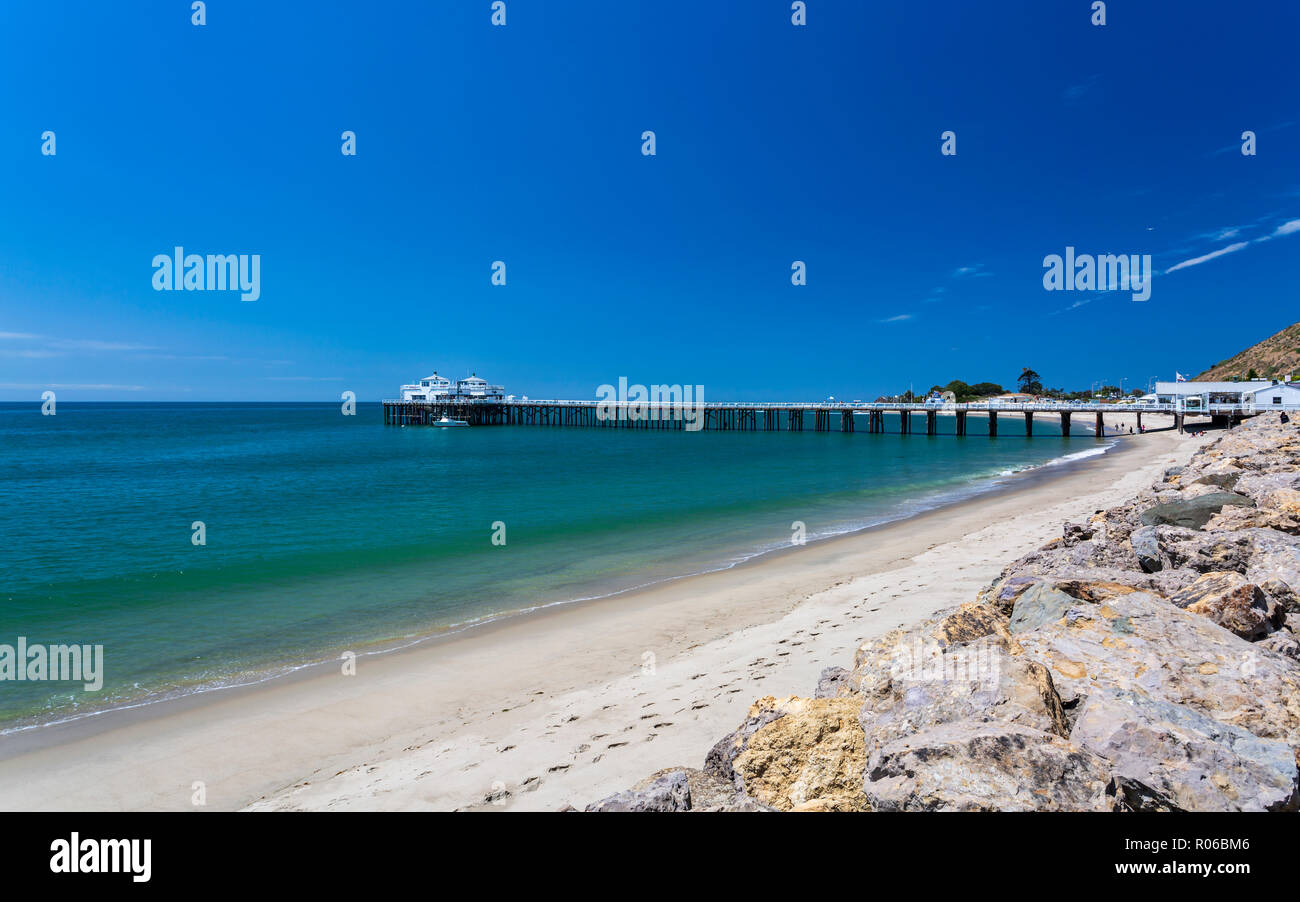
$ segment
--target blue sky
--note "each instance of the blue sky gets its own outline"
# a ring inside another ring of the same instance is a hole
[[[1300,211],[1300,80],[1294,72],[1300,5],[1274,2],[1108,3],[1106,26],[1090,25],[1090,2],[808,2],[808,25],[791,26],[789,1],[507,0],[507,26],[491,26],[489,0],[280,4],[210,0],[205,27],[192,26],[187,1],[139,3],[14,2],[0,6],[0,77],[0,400],[34,400],[52,386],[63,400],[335,400],[345,389],[372,401],[433,370],[455,377],[473,371],[534,397],[592,397],[602,382],[702,383],[706,400],[860,398],[956,379],[1009,383],[1029,364],[1055,387],[1195,373],[1300,318],[1295,300]],[[1071,245],[1081,253],[1151,254],[1158,274],[1146,303],[1121,292],[1045,292],[1042,259]],[[261,255],[261,299],[246,304],[230,291],[153,291],[151,259],[179,245],[192,253]],[[807,262],[807,286],[790,285],[793,260]],[[1257,156],[1240,154],[1242,131],[1257,132]],[[357,156],[340,154],[342,131],[357,133]],[[641,132],[656,131],[657,155],[641,155]],[[506,261],[507,285],[490,284],[492,261]],[[943,131],[956,132],[957,155],[940,155]],[[43,131],[56,132],[56,156],[41,155]]]

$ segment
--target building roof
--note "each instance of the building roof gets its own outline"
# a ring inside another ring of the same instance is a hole
[[[1287,389],[1293,391],[1300,391],[1300,384],[1292,382],[1280,382],[1268,384],[1259,388],[1250,389],[1248,393],[1257,394],[1261,392],[1282,389]]]
[[[482,384],[486,384],[486,380],[476,376],[472,376],[470,377],[459,381],[463,384],[469,383]]]
[[[1269,380],[1254,380],[1238,382],[1156,382],[1156,394],[1195,395],[1210,393],[1245,393],[1268,387],[1272,384]]]

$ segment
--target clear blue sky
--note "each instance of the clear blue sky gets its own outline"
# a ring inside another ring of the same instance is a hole
[[[14,1],[1,6],[3,113],[0,117],[0,399],[34,400],[49,386],[64,400],[335,400],[345,389],[372,401],[435,369],[454,378],[473,370],[522,394],[589,398],[607,381],[704,384],[706,400],[860,398],[957,379],[1011,383],[1026,364],[1063,388],[1196,372],[1295,321],[1300,237],[1283,226],[1300,218],[1300,81],[1295,72],[1300,3],[1109,2],[1106,26],[1091,26],[1088,0],[981,3],[808,0],[808,26],[792,27],[789,0],[508,0],[508,26],[491,27],[489,0],[285,3],[210,0],[206,27],[191,26],[189,1],[132,3]],[[1082,253],[1152,254],[1158,275],[1147,303],[1119,293],[1044,291],[1042,258],[1070,245]],[[243,304],[236,293],[153,291],[151,259],[179,244],[189,252],[261,254],[261,299]],[[791,261],[807,261],[808,285],[790,285]],[[491,261],[507,262],[508,285],[490,285]],[[940,155],[942,131],[957,132],[957,156]],[[643,130],[657,132],[657,156],[640,155]],[[339,153],[343,130],[357,132],[357,156]],[[1242,156],[1240,134],[1257,132],[1258,155]],[[43,131],[56,132],[57,156],[40,155]],[[1164,272],[1236,244],[1234,251]]]

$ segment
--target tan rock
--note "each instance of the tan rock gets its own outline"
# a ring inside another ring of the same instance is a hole
[[[787,711],[783,716],[761,727],[750,736],[744,750],[734,759],[733,766],[738,787],[759,802],[781,810],[869,810],[861,787],[866,759],[864,735],[857,719],[861,701],[852,697],[813,699],[792,697],[775,702],[776,707]]]
[[[1273,508],[1251,508],[1236,506],[1229,506],[1224,508],[1210,519],[1204,528],[1208,532],[1224,532],[1255,528],[1267,528],[1294,535],[1300,535],[1300,514]]]
[[[1300,669],[1294,660],[1248,642],[1204,617],[1180,609],[1164,599],[1141,592],[1112,598],[1105,607],[1081,604],[1055,621],[1016,636],[1027,657],[1048,666],[1058,695],[1067,704],[1108,688],[1127,690],[1191,707],[1222,723],[1241,727],[1262,738],[1280,739],[1300,751]]]
[[[941,613],[936,617],[909,628],[894,630],[877,639],[864,643],[856,650],[852,671],[843,683],[849,691],[868,695],[887,690],[900,653],[910,656],[916,644],[936,646],[940,650],[953,645],[966,643],[990,636],[996,643],[1006,644],[1009,650],[1015,651],[1014,640],[1007,628],[1007,620],[999,611],[988,605],[968,603]]]
[[[1300,491],[1290,488],[1282,488],[1269,493],[1264,500],[1264,506],[1283,512],[1300,516]]]

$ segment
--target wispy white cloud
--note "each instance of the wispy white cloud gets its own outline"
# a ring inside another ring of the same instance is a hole
[[[234,359],[226,355],[194,355],[172,354],[141,354],[138,359],[161,360],[216,361],[228,361]]]
[[[1258,242],[1267,240],[1271,238],[1292,234],[1300,230],[1300,220],[1291,220],[1279,226],[1269,235],[1255,240]]]
[[[1064,90],[1063,95],[1064,99],[1072,102],[1080,99],[1091,90],[1091,89],[1097,82],[1100,76],[1095,74],[1088,78],[1083,82],[1069,86]]]
[[[32,340],[41,338],[42,336],[30,333],[12,332],[0,331],[0,340]]]
[[[1253,244],[1264,243],[1280,237],[1300,233],[1300,218],[1284,222],[1265,235],[1249,240],[1238,241],[1208,253],[1182,261],[1164,270],[1165,274],[1195,266],[1226,255],[1238,252]],[[1240,232],[1240,228],[1232,228],[1219,234],[1234,237]]]
[[[50,383],[45,384],[23,383],[0,383],[0,389],[40,391],[47,390],[94,391],[141,391],[146,390],[146,386],[132,385],[106,384],[72,384]]]
[[[1216,258],[1239,251],[1249,246],[1250,242],[1243,241],[1234,243],[1225,247],[1201,256],[1182,261],[1164,270],[1164,275],[1183,269],[1202,264]]]
[[[107,351],[154,351],[159,349],[153,346],[88,339],[59,339],[50,342],[50,347],[66,350]]]
[[[900,322],[912,319],[914,314],[899,314],[894,316],[879,320],[882,323],[889,323]]]
[[[35,359],[42,359],[62,356],[61,352],[54,351],[43,349],[0,349],[0,357]]]

